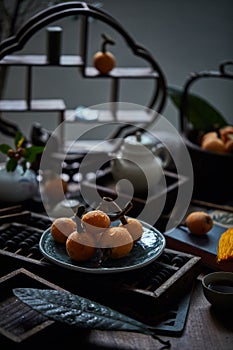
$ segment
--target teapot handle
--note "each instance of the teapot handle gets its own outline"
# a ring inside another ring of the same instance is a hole
[[[171,161],[171,157],[169,152],[168,151],[166,147],[165,147],[160,143],[159,143],[154,146],[153,145],[152,151],[155,156],[160,158],[160,159],[162,163],[162,167],[165,168],[169,165]]]

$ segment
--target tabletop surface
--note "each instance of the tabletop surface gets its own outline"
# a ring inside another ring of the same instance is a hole
[[[136,333],[117,331],[113,331],[81,330],[76,327],[66,325],[62,323],[55,322],[53,325],[21,342],[16,343],[0,335],[0,344],[6,349],[31,349],[34,345],[38,348],[48,346],[52,344],[54,348],[73,348],[76,343],[79,349],[105,349],[138,350],[167,349],[159,340],[155,339],[148,335]],[[169,341],[171,345],[170,349],[215,350],[231,350],[233,342],[233,324],[232,315],[220,312],[214,309],[205,298],[202,289],[201,281],[202,275],[199,275],[195,281],[188,313],[184,330],[181,336],[175,336],[157,335],[164,341]]]
[[[79,349],[95,349],[108,350],[112,349],[121,350],[141,350],[166,349],[162,343],[148,335],[130,332],[114,331],[102,331],[92,330],[90,331],[69,326],[56,322],[54,324],[19,343],[17,343],[0,335],[0,345],[1,349],[28,349],[52,346],[59,349],[75,347]],[[184,330],[181,335],[171,336],[164,333],[157,335],[164,341],[169,341],[173,350],[183,349],[200,350],[231,350],[233,342],[233,322],[232,315],[216,311],[205,298],[202,288],[201,281],[202,275],[208,272],[203,268],[195,281],[192,293]],[[23,267],[23,262],[14,258],[9,264],[8,257],[0,253],[0,277],[18,268],[22,267],[33,270],[26,260]],[[67,289],[65,281],[69,278],[69,274],[59,273],[60,280],[56,281],[57,285]],[[40,276],[44,277],[40,265],[38,265],[33,272]],[[51,272],[45,278],[54,284],[54,277]]]

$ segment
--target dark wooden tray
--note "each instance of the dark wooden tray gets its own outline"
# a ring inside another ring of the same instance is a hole
[[[21,223],[10,223],[0,226],[0,236],[1,240],[0,253],[0,260],[3,274],[21,267],[28,269],[62,287],[71,291],[87,294],[91,297],[93,293],[93,284],[96,285],[96,294],[100,288],[100,296],[102,292],[102,285],[104,285],[106,290],[110,290],[112,286],[128,294],[136,296],[144,300],[148,299],[149,303],[157,304],[166,303],[174,299],[174,293],[178,296],[183,294],[184,290],[183,284],[189,288],[199,271],[201,259],[193,255],[180,252],[166,248],[165,250],[157,260],[139,270],[104,276],[95,276],[95,274],[87,274],[66,269],[50,262],[41,253],[38,246],[41,234],[48,228],[49,222],[47,216],[38,215],[33,213],[29,222],[25,224]],[[19,241],[15,247],[8,246],[9,238],[13,239],[26,230],[27,230],[28,237]],[[22,249],[21,243],[29,238],[33,238],[31,245],[26,249]],[[67,276],[62,280],[61,275]],[[82,281],[86,283],[78,283]],[[13,234],[13,237],[8,235]]]
[[[30,272],[25,269],[21,268],[10,273],[0,278],[0,334],[15,342],[19,343],[38,332],[46,328],[54,323],[54,321],[50,320],[17,299],[14,295],[12,291],[13,288],[21,288],[19,287],[63,290],[65,290]]]

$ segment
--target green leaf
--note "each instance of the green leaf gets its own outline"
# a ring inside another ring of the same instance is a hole
[[[16,148],[17,148],[21,147],[25,139],[24,138],[23,134],[21,132],[17,132],[15,136],[14,143]]]
[[[37,155],[43,153],[44,149],[44,147],[42,146],[33,146],[25,148],[25,152],[24,152],[23,156],[28,162],[33,163],[35,160]]]
[[[9,172],[13,172],[16,168],[18,164],[18,161],[15,159],[12,158],[8,160],[6,164],[6,170]]]
[[[0,146],[0,150],[3,154],[7,154],[9,149],[11,149],[11,147],[9,145],[5,144],[1,144]]]
[[[13,291],[17,298],[45,316],[54,320],[84,328],[89,329],[105,330],[124,331],[136,332],[150,335],[168,347],[170,347],[170,343],[162,340],[154,334],[154,331],[148,326],[142,323],[101,304],[85,298],[66,292],[48,289],[20,288],[15,288]]]
[[[25,161],[21,162],[22,170],[23,168],[23,173],[25,173],[27,169],[27,160],[23,160]]]
[[[195,129],[200,130],[206,131],[220,128],[228,124],[227,122],[220,112],[210,104],[204,99],[196,95],[189,92],[187,102],[187,111],[186,115],[188,120],[193,126]],[[175,106],[179,109],[181,108],[181,105],[183,90],[179,88],[175,87],[168,87],[167,89],[168,95],[171,99]]]

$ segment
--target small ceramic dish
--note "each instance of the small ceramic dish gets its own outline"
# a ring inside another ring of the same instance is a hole
[[[214,272],[207,275],[203,277],[202,281],[203,291],[206,298],[209,302],[211,304],[216,308],[233,309],[233,272],[223,272]]]

